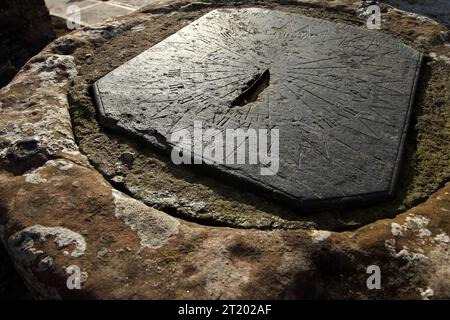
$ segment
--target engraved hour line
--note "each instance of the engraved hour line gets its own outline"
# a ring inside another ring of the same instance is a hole
[[[339,90],[342,88],[336,88],[322,84],[313,82],[309,80],[307,80],[300,78],[295,77],[291,75],[287,75],[289,78],[305,82],[308,84],[312,84],[317,86],[329,89],[335,91],[339,93],[350,95],[352,95],[352,94],[347,92]]]
[[[341,126],[351,130],[354,131],[355,131],[363,135],[371,138],[377,140],[381,140],[377,135],[373,136],[357,129],[344,124],[341,124]],[[368,128],[364,123],[359,120],[360,125],[361,124],[372,133],[374,134],[373,131]]]
[[[212,132],[214,133],[207,136],[202,136],[202,137],[201,141],[195,140],[196,139],[192,139],[193,141],[192,146],[194,147],[200,143],[201,142],[203,147],[204,146],[208,146],[212,144],[214,142],[211,140],[215,140],[217,136],[222,135],[223,138],[223,132],[229,128],[210,128],[212,129],[216,129],[219,131],[217,132]],[[214,137],[214,139],[212,139],[210,138]]]
[[[294,183],[295,183],[303,188],[307,190],[314,195],[317,199],[321,199],[323,198],[323,194],[320,192],[311,188],[311,187],[307,185],[299,179],[294,179]],[[283,176],[282,178],[284,180],[285,180]]]
[[[246,75],[245,73],[238,73],[240,74],[236,74],[223,77],[219,78],[207,79],[205,78],[200,80],[200,82],[198,82],[194,81],[195,84],[202,83],[202,81],[211,82],[227,79],[234,78],[239,76]]]
[[[200,62],[201,65],[218,65],[223,66],[230,67],[234,69],[235,68],[242,68],[243,65],[247,65],[248,64],[236,65],[226,64],[222,64],[218,62],[213,61],[209,60],[208,58],[208,61],[211,61],[210,63],[206,62]],[[232,69],[231,71],[233,71]]]
[[[152,114],[152,117],[148,120],[152,120],[153,118],[153,117],[157,116],[162,112],[168,108],[171,104],[168,104],[164,105],[161,109],[157,110],[156,111],[156,112]]]
[[[364,117],[360,115],[356,116],[361,119],[362,119],[376,123],[385,125],[390,127],[395,128],[395,125],[392,124],[388,122],[385,122],[377,120]]]
[[[200,36],[196,39],[206,44],[206,46],[213,50],[213,52],[215,48],[210,45],[207,41],[202,38],[200,33],[199,32]],[[209,54],[212,52],[200,49],[196,45],[196,50],[201,51],[204,53]],[[190,45],[190,43],[186,38],[185,40],[184,35],[180,34],[179,35],[182,39],[186,41],[186,44]],[[236,55],[240,56],[240,55],[228,49],[221,46],[218,46]],[[234,60],[234,62],[238,62],[244,65],[246,65],[242,62]],[[197,32],[199,31],[196,28]],[[243,57],[242,55],[241,57]],[[216,44],[217,46],[217,43]]]
[[[373,106],[368,106],[368,109],[372,111],[372,113],[376,114],[378,117],[384,120],[386,121],[384,122],[391,124],[389,125],[393,125],[393,124],[389,122],[389,118],[387,118],[387,116],[382,114],[377,111],[377,109],[372,107]]]
[[[297,95],[298,94],[287,85],[285,84],[281,84],[285,87],[291,92],[299,99],[303,102],[303,104],[309,108],[311,112],[314,112],[311,106],[303,101],[303,99]]]
[[[202,109],[198,110],[194,110],[197,108],[190,109],[189,112],[195,112],[197,115],[201,113],[205,110],[214,106],[210,104],[207,104],[204,106],[200,108]],[[184,113],[183,113],[180,118],[178,118],[174,124],[171,124],[171,128],[172,128],[179,123],[179,121],[187,115],[188,115],[188,112]],[[195,97],[195,98],[204,94],[200,94],[193,97]]]
[[[384,84],[395,83],[402,83],[405,81],[403,80],[387,80],[383,79],[385,80],[375,81],[371,83],[377,84],[386,83]]]
[[[306,24],[302,26],[296,30],[292,32],[293,37],[294,36],[298,35],[299,31],[301,31],[305,29],[310,25],[308,24]]]
[[[260,55],[259,57],[258,52],[255,52],[255,48],[253,46],[249,46],[249,43],[247,43],[247,46],[243,46],[236,36],[230,36],[230,38],[233,42],[237,44],[245,51],[246,51],[252,55],[254,59],[260,59]],[[250,34],[247,29],[243,32],[247,35],[251,35]],[[229,26],[232,26],[231,21],[228,21]],[[254,53],[258,54],[256,56],[253,56],[253,52]],[[249,38],[248,41],[254,43],[254,41],[251,41]],[[241,36],[243,36],[242,34]],[[265,55],[264,56],[265,58]]]
[[[186,48],[186,46],[180,46],[182,47],[177,49],[185,50],[189,51],[197,53],[197,52],[201,52],[207,55],[212,54],[210,53],[215,52],[218,50],[214,50],[214,48],[208,45],[208,46],[210,50],[209,51],[205,50],[208,48],[198,47],[200,46],[195,46],[195,50],[190,48],[192,45],[190,41],[186,39],[182,33],[177,34],[178,37],[185,41],[184,43],[179,41],[175,42],[178,44],[182,44],[190,46],[188,50]],[[170,49],[176,48],[178,47],[174,46]],[[172,52],[175,54],[177,54],[177,52]],[[172,44],[172,42],[168,43],[171,44]]]
[[[247,76],[243,78],[237,80],[223,85],[216,88],[222,88],[233,84],[238,83],[247,79]]]
[[[230,40],[232,41],[244,50],[246,50],[245,46],[242,45],[235,37],[230,34],[230,32],[226,31],[224,32],[219,32],[219,35],[225,40]],[[231,28],[232,28],[233,25],[229,19],[228,21],[228,27]]]
[[[177,100],[175,99],[166,99],[166,100],[150,101],[146,100],[145,103],[148,104],[154,104],[166,102],[174,102]]]
[[[232,73],[233,70],[214,70],[206,69],[203,71],[182,71],[182,73],[187,74],[200,74],[207,73],[205,74],[212,73]]]
[[[346,69],[349,67],[347,66],[322,66],[318,67],[305,67],[307,68],[299,67],[294,67],[291,69],[296,70],[311,70],[334,69]]]
[[[315,60],[303,62],[299,62],[297,63],[303,65],[307,64],[321,62],[333,60],[338,59],[338,57],[333,57],[329,58],[323,58]]]
[[[275,39],[278,44],[278,48],[276,48],[273,50],[272,59],[270,60],[274,60],[274,56],[279,54],[280,50],[281,44],[283,41],[286,41],[286,35],[288,34],[287,30],[290,29],[292,32],[292,19],[289,19],[285,24],[278,28],[276,28],[277,30],[274,35],[276,37]]]
[[[248,53],[253,57],[250,57],[254,59],[258,59],[262,58],[257,55],[258,56],[253,56],[253,53],[255,53],[253,46],[247,47],[242,46],[241,44],[237,42],[236,37],[231,37],[233,38],[229,38],[232,40]],[[209,38],[214,40],[215,43],[220,42],[221,39],[216,37],[216,34],[219,34],[220,37],[220,33],[215,26],[211,26],[210,28],[214,30],[204,30],[209,34]],[[247,34],[245,35],[249,35],[251,34],[247,31],[248,32],[243,31]],[[263,56],[267,59],[268,57],[263,54]],[[247,57],[241,56],[243,57],[247,59]],[[215,30],[216,32],[213,31]]]
[[[219,97],[221,98],[221,99],[230,95],[236,91],[240,90],[240,88],[234,88],[234,89],[226,93]],[[230,108],[227,110],[227,112],[232,109]]]
[[[392,88],[387,88],[382,86],[378,84],[375,84],[376,87],[379,88],[383,89],[387,91],[391,92],[393,93],[388,95],[397,96],[404,96],[407,94],[403,93],[402,93]]]
[[[364,58],[370,60],[371,60],[381,57],[379,56],[394,55],[398,55],[400,53],[399,50],[400,49],[391,49],[393,50],[389,50],[382,53],[373,52],[373,55],[371,56],[369,55]]]
[[[373,136],[363,132],[357,129],[341,124],[342,126],[358,132],[366,136],[380,140],[380,139],[372,129],[368,127],[365,123],[360,120],[362,119],[358,119],[359,123],[361,124],[368,130],[373,134]],[[325,99],[321,98],[320,96],[316,95],[308,90],[295,84],[292,84],[300,88],[300,89],[305,91],[322,100],[333,106],[338,107],[340,106],[333,104]],[[348,109],[344,109],[344,111],[346,110]]]
[[[296,84],[297,83],[292,83],[292,85],[293,85],[304,91],[317,98],[323,101],[332,106],[340,108],[339,107],[339,106],[331,102],[317,94],[312,92],[307,89],[304,88],[310,84],[305,85],[302,87]]]
[[[301,72],[289,70],[287,70],[286,73],[287,74],[305,75],[314,76],[316,77],[320,77],[325,76],[322,74],[313,73],[305,72],[301,71]],[[331,75],[324,75],[326,76],[332,76],[335,74],[331,74]]]
[[[239,65],[225,64],[221,64],[218,62],[209,58],[204,58],[208,61],[210,61],[210,63],[201,61],[200,63],[199,61],[199,65],[203,66],[204,65],[217,65],[229,67],[232,69],[237,68],[242,69],[243,67],[247,67],[249,66],[248,63],[242,63]],[[256,66],[252,65],[250,67],[257,68]],[[233,62],[240,62],[237,60],[233,60]],[[229,71],[233,71],[235,70],[231,70]]]
[[[364,39],[368,37],[368,35],[360,35],[362,36],[357,36],[353,38],[349,39],[345,36],[343,41],[337,46],[341,47],[345,43],[353,44],[355,41],[356,40],[360,40]]]
[[[208,47],[213,50],[211,51],[205,51],[207,50],[201,47],[197,46],[196,45],[196,49],[188,50],[195,53],[201,52],[208,56],[215,52],[218,52],[218,49],[214,50],[214,48],[207,44],[207,48]],[[182,34],[177,35],[181,38],[187,42],[183,43],[190,46],[191,45],[188,40],[186,40]],[[248,65],[243,63],[242,63],[238,60],[234,59],[234,62],[240,63],[242,65]],[[208,57],[203,57],[203,59],[206,59],[212,63],[214,63],[215,62],[208,59],[206,58]],[[165,60],[168,58],[164,56],[162,59]],[[238,68],[242,68],[242,66],[235,66]],[[181,47],[182,50],[185,50],[185,47]],[[180,57],[176,57],[177,61],[179,58]],[[177,52],[172,53],[175,54],[177,54]]]
[[[303,179],[293,179],[294,182],[307,189],[317,197],[319,198],[323,198],[323,194],[319,192],[312,190],[310,186],[305,185],[300,181]],[[329,186],[331,185],[329,181],[321,177],[319,176],[321,175],[317,175],[313,178],[316,180],[319,180],[321,184],[324,184]],[[342,188],[338,186],[334,186],[341,195],[344,196],[345,194]],[[349,181],[350,184],[358,186],[359,184],[355,181]],[[296,176],[300,175],[300,172],[295,172]],[[319,197],[315,194],[317,194],[321,195]]]
[[[210,37],[209,39],[213,42],[214,42],[214,44],[231,53],[245,59],[246,60],[251,63],[253,63],[253,61],[252,61],[245,56],[233,51],[228,48],[223,46],[219,43],[218,42],[214,37]],[[198,40],[205,43],[209,46],[211,45],[201,37],[199,37]],[[194,28],[198,33],[198,28],[197,30],[194,26]]]
[[[359,155],[370,161],[374,160],[385,166],[386,166],[390,165],[381,159],[372,155],[367,154],[367,153],[356,150],[352,148],[339,139],[332,135],[329,135],[328,137],[347,147],[348,148]],[[340,161],[336,159],[334,159],[334,163],[335,163],[342,168],[346,169],[345,168],[344,164],[349,164]],[[352,170],[356,170],[362,174],[366,173],[366,172],[358,168],[354,167],[353,166]]]
[[[310,146],[310,150],[311,149],[317,153],[318,155],[322,156],[325,160],[329,161],[330,160],[321,149],[320,145],[317,141],[313,141],[309,139],[306,135],[302,135],[301,138]],[[301,131],[306,131],[302,128],[300,128]],[[307,130],[306,132],[308,132]]]
[[[207,97],[206,94],[204,93],[197,93],[199,94],[192,95],[186,96],[188,97],[183,97],[183,98],[178,100],[179,103],[184,104],[189,102],[195,100],[200,97]],[[189,112],[193,109],[186,111]],[[208,100],[207,98],[205,99]]]
[[[325,109],[329,111],[330,112],[335,112],[341,110],[345,110],[343,111],[347,112],[346,109],[348,109],[353,110],[349,107],[343,107],[337,103],[333,103],[329,101],[324,98],[321,98],[318,94],[314,95],[314,93],[309,91],[309,90],[304,89],[304,88],[312,85],[307,81],[303,81],[306,82],[308,83],[301,86],[297,85],[299,84],[291,83],[294,85],[308,93],[311,94],[317,98],[318,98],[328,103],[330,106],[337,107],[337,109],[331,108],[333,109],[327,108]],[[348,102],[340,97],[336,97],[339,101],[339,103],[343,104],[347,104]],[[344,92],[338,91],[338,92],[342,93],[346,93]],[[316,85],[313,83],[312,83],[312,84]]]
[[[300,148],[303,146],[315,152],[326,160],[336,165],[345,170],[349,168],[344,165],[348,163],[344,163],[335,158],[328,157],[326,157],[324,152],[319,149],[320,143],[315,143],[306,137],[306,135],[302,135],[301,137],[304,141],[308,143],[308,147],[300,143]],[[366,153],[358,151],[352,148],[337,138],[331,135],[327,135],[327,138],[330,138],[347,147],[352,151],[365,158],[369,160],[375,160],[383,164],[386,164],[386,162],[380,159],[366,154]],[[352,167],[352,170],[355,170],[364,175],[366,172],[356,167]]]
[[[294,74],[295,75],[307,75],[317,77],[336,77],[336,74],[333,73],[329,74],[321,74],[305,72],[301,71],[297,71],[287,70],[286,73],[288,75]],[[348,79],[354,82],[355,78],[359,81],[363,82],[367,82],[367,80],[361,78],[355,77],[357,76],[351,77],[351,78],[343,74],[339,75],[339,77],[343,79]]]

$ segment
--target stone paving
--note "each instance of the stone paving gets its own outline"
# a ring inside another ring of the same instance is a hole
[[[49,10],[52,15],[66,19],[68,14],[67,8],[72,5],[76,5],[80,8],[81,18],[81,25],[90,25],[101,22],[110,18],[125,15],[131,13],[148,4],[158,2],[162,2],[157,0],[116,0],[112,1],[84,0],[45,0]]]

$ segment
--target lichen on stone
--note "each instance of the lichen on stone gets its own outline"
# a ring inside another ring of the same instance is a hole
[[[127,196],[119,191],[113,189],[112,191],[115,207],[115,217],[123,221],[133,230],[138,234],[142,248],[159,248],[168,242],[170,238],[178,233],[178,229],[180,224],[178,220],[152,208],[146,206],[145,204]]]
[[[44,242],[50,239],[56,244],[59,250],[74,246],[73,250],[67,254],[74,258],[77,258],[83,256],[86,250],[86,243],[83,236],[69,229],[62,227],[47,227],[40,225],[33,225],[35,226],[28,227],[11,235],[8,239],[8,245],[13,252],[14,258],[26,265],[30,265],[35,263],[36,259],[44,253],[44,251],[35,248],[35,242]]]

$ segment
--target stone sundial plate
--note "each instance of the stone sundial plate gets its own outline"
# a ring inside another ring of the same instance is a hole
[[[171,141],[172,134],[184,129],[193,135],[194,121],[201,121],[203,129],[214,128],[223,133],[228,129],[279,129],[279,168],[270,175],[261,175],[261,165],[216,163],[207,166],[226,176],[239,179],[298,206],[321,206],[385,198],[393,193],[397,177],[421,62],[421,54],[384,33],[278,11],[253,8],[214,10],[111,72],[96,82],[94,88],[101,123],[111,129],[125,131],[166,151],[171,151],[174,145]],[[195,146],[210,146],[215,139],[192,140],[192,156],[202,159],[203,155],[195,152]]]

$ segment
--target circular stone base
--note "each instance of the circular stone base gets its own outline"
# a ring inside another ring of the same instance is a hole
[[[183,10],[172,9],[171,13],[158,16],[112,38],[90,55],[91,48],[79,47],[73,55],[77,58],[80,74],[70,91],[71,111],[75,134],[83,153],[87,155],[94,166],[117,188],[153,207],[178,217],[207,225],[265,229],[289,229],[315,227],[334,230],[354,228],[385,217],[391,217],[422,201],[439,188],[450,177],[450,166],[447,151],[450,147],[450,131],[446,126],[444,119],[449,96],[440,96],[439,88],[447,83],[449,78],[448,65],[427,59],[424,63],[412,116],[412,126],[407,135],[405,155],[401,165],[397,190],[392,200],[360,209],[339,209],[318,211],[293,209],[266,197],[219,180],[213,175],[208,177],[199,168],[196,172],[192,168],[172,165],[170,159],[161,155],[148,145],[136,142],[134,137],[108,131],[98,124],[96,111],[90,95],[90,85],[101,77],[132,58],[210,11],[223,6],[203,3],[194,9],[189,6]],[[233,5],[232,7],[263,7],[361,26],[361,21],[355,19],[355,11],[335,9],[326,6],[313,10],[297,5],[281,5],[275,1],[264,4]],[[423,50],[423,43],[418,41],[412,42],[410,34],[404,34],[404,25],[392,23],[393,18],[388,21],[384,31],[396,37],[419,51]],[[431,35],[423,35],[422,41],[434,42]],[[387,13],[393,17],[397,13],[392,10]]]
[[[448,31],[444,26],[424,18],[387,9],[384,29],[426,55],[420,87],[397,197],[392,202],[357,211],[303,213],[295,212],[250,193],[236,191],[232,186],[181,168],[171,166],[168,161],[124,136],[105,132],[99,127],[90,94],[92,84],[113,69],[205,13],[228,1],[211,1],[198,2],[180,1],[148,7],[141,12],[77,31],[55,41],[28,63],[11,83],[0,91],[0,237],[16,268],[35,297],[51,298],[144,299],[294,299],[413,299],[450,299],[450,237],[450,190],[448,166],[449,134],[450,49],[441,34]],[[299,5],[280,5],[281,1],[245,2],[248,6],[263,6],[349,23],[362,24],[355,16],[359,5],[353,0],[301,0]],[[378,265],[382,271],[382,290],[367,290],[367,267]],[[81,290],[68,290],[67,279],[75,271],[79,271]],[[357,229],[338,232],[330,229],[349,228],[367,224]],[[261,230],[257,229],[296,229],[292,230]]]

